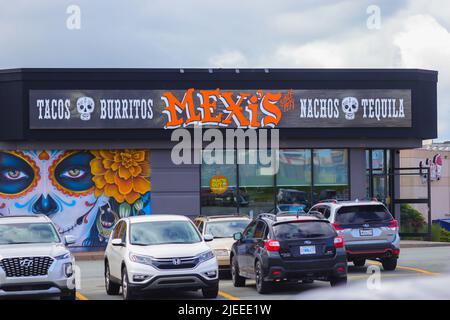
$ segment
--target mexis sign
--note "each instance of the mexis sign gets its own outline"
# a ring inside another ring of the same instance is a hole
[[[86,89],[74,90],[30,90],[29,101],[29,117],[30,129],[174,129],[182,127],[237,128],[356,128],[378,127],[410,128],[412,124],[411,90],[403,89],[360,89],[354,90],[334,89],[212,89],[186,88],[188,89],[167,89],[105,90]]]
[[[276,127],[281,119],[282,112],[277,105],[282,96],[281,92],[276,93],[266,92],[258,89],[254,95],[248,92],[241,92],[237,94],[231,91],[221,91],[220,89],[210,90],[201,90],[195,91],[192,87],[185,92],[181,101],[171,92],[164,92],[161,98],[165,104],[164,114],[166,114],[168,119],[164,127],[166,129],[172,129],[189,126],[204,125],[224,127],[232,126],[239,128],[245,128]],[[218,108],[219,101],[223,104],[223,108]]]

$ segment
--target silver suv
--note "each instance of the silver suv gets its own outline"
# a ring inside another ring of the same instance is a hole
[[[75,300],[76,296],[74,269],[74,258],[64,245],[74,243],[75,239],[71,236],[67,236],[62,240],[51,220],[45,215],[29,215],[27,216],[16,216],[0,217],[0,298],[7,297],[30,296],[58,296],[63,300]]]
[[[376,201],[348,201],[326,200],[315,205],[310,209],[309,213],[320,213],[332,223],[339,235],[344,238],[348,261],[352,261],[356,267],[361,267],[365,265],[366,259],[377,260],[381,262],[385,270],[395,270],[400,252],[400,241],[398,223],[383,203]]]

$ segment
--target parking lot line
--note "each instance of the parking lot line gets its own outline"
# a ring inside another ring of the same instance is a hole
[[[397,266],[397,268],[405,270],[414,271],[420,273],[426,274],[432,276],[437,276],[441,274],[433,272],[427,270],[413,267],[403,266]],[[368,262],[368,264],[377,265],[381,265],[381,263],[377,262]]]
[[[79,292],[76,292],[76,296],[77,300],[88,300],[88,298]]]
[[[225,298],[229,300],[242,300],[239,298],[234,296],[222,291],[219,291],[219,294],[220,296]]]

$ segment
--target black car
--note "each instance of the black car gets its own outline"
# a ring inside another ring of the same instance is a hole
[[[262,214],[250,223],[243,233],[234,234],[235,243],[233,244],[230,259],[234,287],[241,287],[245,286],[246,279],[255,279],[257,291],[261,293],[269,293],[275,283],[292,282],[311,282],[315,280],[329,281],[332,286],[347,284],[347,262],[343,238],[339,236],[328,221],[315,216],[302,214],[289,214],[278,216],[271,214]]]

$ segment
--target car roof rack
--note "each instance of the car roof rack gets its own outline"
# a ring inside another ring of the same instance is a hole
[[[337,199],[322,199],[324,200],[320,200],[319,203],[324,203],[331,202],[337,204],[335,203],[339,203],[339,200]]]
[[[273,221],[277,221],[277,216],[276,214],[268,213],[261,213],[257,215],[257,218],[265,218],[269,219]]]
[[[233,214],[229,214],[219,215],[213,215],[207,216],[209,215],[204,215],[198,216],[201,218],[206,218],[206,220],[213,219],[225,218],[238,217],[248,218],[250,216],[246,215],[237,213]]]

